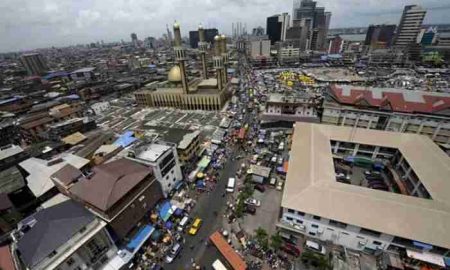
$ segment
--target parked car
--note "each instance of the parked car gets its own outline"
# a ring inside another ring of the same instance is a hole
[[[265,191],[265,189],[264,185],[260,184],[256,184],[254,188],[262,193],[266,192]]]
[[[274,177],[273,176],[270,180],[269,184],[273,186],[275,186],[277,183],[277,179]]]
[[[278,164],[281,165],[283,164],[283,157],[280,156],[278,159]]]
[[[248,205],[248,203],[245,207],[245,212],[250,214],[255,215],[256,213],[256,206],[252,205]]]
[[[261,203],[260,201],[253,198],[249,198],[247,199],[243,202],[247,205],[253,205],[258,207],[262,204]]]
[[[277,155],[275,155],[271,158],[271,162],[273,163],[276,163],[277,161]]]
[[[296,257],[299,257],[300,255],[300,251],[296,246],[289,243],[284,243],[286,244],[282,245],[280,249],[287,253]]]
[[[202,219],[201,219],[197,217],[194,221],[189,231],[189,234],[192,235],[196,235],[198,231],[199,230],[202,223]]]
[[[367,176],[373,176],[371,175],[378,176],[382,174],[378,171],[371,171],[367,170],[363,173]]]
[[[283,183],[285,182],[281,181],[278,181],[277,183],[276,190],[277,190],[281,191],[283,188]]]
[[[307,240],[305,244],[305,247],[308,249],[317,253],[325,255],[326,253],[326,249],[320,244],[314,241],[308,240]]]
[[[168,263],[174,262],[173,261],[180,252],[182,248],[180,244],[179,243],[175,243],[174,245],[169,252],[169,253],[166,257],[165,261]]]
[[[343,173],[337,173],[336,175],[336,179],[345,180],[350,180],[350,176]]]

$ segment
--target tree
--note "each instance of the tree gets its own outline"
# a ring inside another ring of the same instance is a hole
[[[271,236],[271,241],[270,246],[276,251],[281,247],[282,243],[282,238],[279,234],[275,234]]]
[[[259,227],[255,230],[255,238],[258,243],[262,248],[262,249],[266,251],[268,248],[269,247],[268,234],[263,228]]]

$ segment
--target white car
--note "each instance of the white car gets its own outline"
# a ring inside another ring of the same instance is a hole
[[[319,253],[323,255],[326,255],[326,251],[325,247],[324,247],[320,244],[316,242],[309,240],[307,240],[305,244],[306,248],[307,248],[315,252]]]
[[[278,181],[277,183],[276,190],[277,190],[281,191],[283,188],[283,181]]]
[[[176,243],[172,248],[167,256],[166,255],[165,261],[168,263],[174,262],[173,261],[180,252],[181,250],[181,245],[178,243]]]
[[[248,205],[251,205],[258,206],[258,208],[261,204],[261,202],[260,201],[253,198],[249,198],[245,200],[244,203]]]

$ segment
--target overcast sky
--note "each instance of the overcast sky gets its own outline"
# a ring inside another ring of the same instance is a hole
[[[266,17],[283,12],[292,13],[292,0],[107,0],[0,0],[0,52],[15,51],[54,46],[63,46],[77,44],[83,44],[102,40],[106,42],[123,40],[130,41],[130,32],[135,32],[141,40],[148,36],[160,37],[165,30],[167,24],[171,25],[175,20],[180,22],[183,36],[187,36],[189,30],[194,30],[200,22],[206,27],[215,27],[226,34],[231,34],[231,22],[240,21],[247,24],[247,30],[260,25],[265,28]],[[319,0],[317,5],[324,6],[327,10],[332,12],[331,27],[365,26],[376,23],[398,23],[404,4],[420,4],[429,10],[424,23],[449,23],[450,4],[448,0],[418,0],[414,2],[403,0]]]

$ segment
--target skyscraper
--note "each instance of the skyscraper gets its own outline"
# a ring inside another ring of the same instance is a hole
[[[366,35],[365,42],[364,44],[371,47],[372,48],[384,48],[388,47],[392,44],[392,40],[394,36],[395,28],[396,30],[396,25],[370,25],[368,29]]]
[[[298,1],[294,2],[293,25],[295,27],[301,27],[300,49],[305,50],[324,50],[326,43],[326,38],[328,31],[331,19],[331,12],[325,12],[325,7],[317,7],[317,2],[310,0],[302,0],[298,6]]]
[[[28,75],[41,75],[45,74],[48,70],[48,67],[45,60],[41,54],[37,53],[31,53],[29,54],[24,54],[20,56],[20,61],[27,71]]]
[[[133,46],[136,47],[138,46],[138,41],[137,34],[135,33],[131,33],[131,41]]]
[[[275,15],[267,18],[266,32],[268,36],[271,41],[271,45],[278,41],[285,41],[287,29],[289,28],[290,22],[290,17],[288,13],[284,13],[280,15]]]
[[[209,28],[211,29],[202,29],[204,30],[205,38],[205,42],[209,43],[213,43],[214,39],[215,36],[218,35],[218,29],[214,28]],[[189,41],[191,48],[198,48],[198,42],[200,41],[199,36],[199,31],[190,31],[189,34]]]
[[[395,38],[394,45],[397,49],[402,50],[406,49],[409,46],[416,43],[417,35],[418,35],[422,25],[422,23],[426,14],[426,10],[419,6],[415,5],[407,5],[404,9],[397,31]]]

